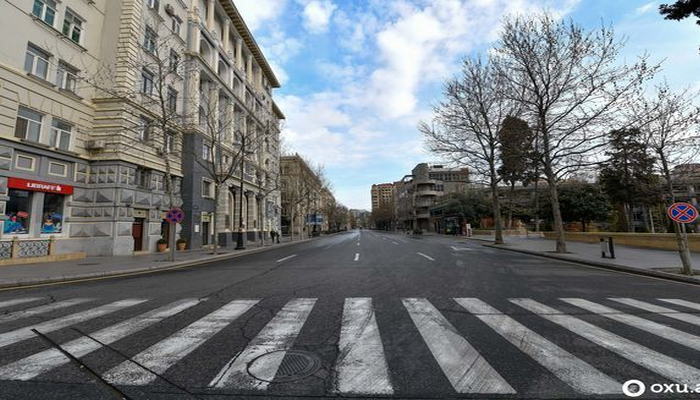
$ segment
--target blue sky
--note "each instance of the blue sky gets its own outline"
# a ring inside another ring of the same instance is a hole
[[[418,122],[429,118],[432,105],[439,100],[443,81],[457,72],[462,58],[486,50],[497,37],[501,19],[509,13],[532,13],[546,9],[592,29],[602,22],[613,25],[617,35],[628,39],[622,58],[633,60],[646,50],[654,61],[665,61],[658,79],[666,79],[673,87],[692,86],[700,90],[700,28],[690,20],[680,22],[664,20],[658,13],[658,5],[665,1],[622,0],[333,0],[236,0],[236,4],[273,67],[283,87],[275,91],[276,101],[287,116],[282,136],[287,148],[324,167],[337,200],[351,208],[370,208],[370,188],[372,184],[399,180],[419,162],[439,161],[424,150],[421,137],[416,128]]]

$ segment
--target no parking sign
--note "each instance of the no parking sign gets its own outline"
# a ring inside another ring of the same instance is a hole
[[[182,222],[184,219],[184,212],[178,207],[172,207],[166,214],[166,220],[167,220],[172,224],[176,224]]]
[[[674,221],[679,223],[686,224],[694,222],[698,217],[698,210],[691,204],[682,202],[678,202],[671,205],[667,210],[667,216]]]

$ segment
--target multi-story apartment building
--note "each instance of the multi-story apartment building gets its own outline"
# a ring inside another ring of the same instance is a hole
[[[280,157],[281,173],[282,232],[297,237],[304,235],[308,236],[328,229],[328,219],[324,211],[329,203],[336,203],[333,195],[321,178],[306,162],[300,155],[296,154],[289,156]]]
[[[371,190],[372,212],[374,212],[384,207],[391,208],[393,209],[394,205],[394,187],[393,183],[383,183],[381,184],[372,184]]]
[[[422,163],[415,166],[411,174],[405,176],[401,181],[394,183],[396,200],[395,205],[398,218],[404,229],[419,229],[427,231],[433,231],[434,227],[430,220],[430,207],[436,204],[440,197],[446,194],[464,192],[467,188],[469,173],[467,168],[447,168],[442,165]]]
[[[231,0],[5,0],[2,29],[7,39],[0,54],[0,201],[1,222],[0,259],[8,239],[39,243],[53,235],[57,253],[84,252],[90,255],[115,255],[154,250],[157,239],[167,236],[170,225],[164,221],[164,212],[172,206],[183,206],[186,216],[179,235],[189,240],[191,248],[212,241],[213,190],[219,189],[219,233],[225,240],[240,229],[231,222],[239,215],[233,213],[242,201],[246,230],[259,230],[266,225],[278,226],[280,198],[273,182],[279,174],[279,120],[284,117],[272,99],[272,89],[280,85]],[[237,153],[244,162],[243,180],[237,173],[216,186],[208,164],[223,158],[223,165],[234,165]],[[248,140],[249,146],[243,150],[240,142]],[[242,185],[244,196],[236,196]]]

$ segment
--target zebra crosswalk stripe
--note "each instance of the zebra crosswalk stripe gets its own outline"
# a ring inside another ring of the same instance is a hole
[[[623,313],[618,310],[582,299],[570,298],[562,298],[563,301],[615,321],[622,323],[667,339],[669,340],[696,350],[700,350],[700,337],[648,320],[635,316]]]
[[[313,298],[291,299],[260,332],[255,338],[251,340],[244,350],[230,361],[224,367],[210,383],[209,387],[225,388],[266,390],[269,384],[273,380],[280,365],[283,360],[287,350],[291,349],[297,336],[301,330],[317,299]],[[254,378],[248,373],[249,365],[252,361],[261,356],[270,353],[266,358],[255,363],[255,374],[259,379]]]
[[[234,300],[191,324],[165,339],[155,344],[132,358],[137,364],[128,360],[116,366],[105,373],[103,378],[114,384],[141,386],[150,384],[157,376],[141,367],[144,366],[158,374],[165,372],[170,367],[193,351],[259,302],[259,300]]]
[[[71,299],[47,304],[20,311],[13,312],[0,316],[0,323],[4,323],[46,313],[84,303],[93,300],[89,298],[74,298],[76,299]]]
[[[680,299],[658,299],[658,300],[678,305],[697,310],[700,310],[700,304]]]
[[[13,299],[0,302],[0,308],[11,307],[9,306],[17,305],[30,302],[41,300],[43,298],[37,297],[32,297],[28,298],[25,298]]]
[[[457,331],[427,299],[409,298],[402,300],[403,304],[432,354],[455,390],[460,393],[509,394],[515,393],[514,389],[498,374],[469,342],[461,335]]]
[[[688,323],[700,326],[700,316],[677,311],[672,309],[629,298],[609,298],[611,300],[647,311]]]
[[[128,299],[114,302],[95,308],[47,321],[31,326],[20,328],[15,330],[0,334],[0,347],[4,347],[30,338],[36,336],[30,329],[35,329],[43,333],[52,332],[75,324],[81,322],[99,317],[133,306],[140,304],[146,301],[145,299]]]
[[[393,394],[393,390],[389,376],[388,368],[371,298],[349,298],[345,300],[338,347],[339,353],[336,363],[336,392],[341,393],[368,394]]]
[[[96,341],[86,337],[79,338],[62,345],[63,349],[75,357],[82,357],[103,347],[97,341],[107,344],[113,343],[127,336],[131,335],[189,308],[204,300],[184,299],[164,306],[90,334]],[[58,350],[52,348],[17,361],[0,367],[0,379],[17,380],[29,380],[71,361]]]
[[[676,383],[694,385],[700,381],[700,370],[660,353],[645,347],[570,315],[564,314],[560,311],[530,299],[509,299],[513,303],[562,327],[594,343],[652,371],[671,380]]]
[[[580,359],[542,337],[508,316],[478,299],[474,298],[454,298],[455,301],[523,352],[532,358],[568,385],[578,391],[587,394],[620,394],[622,385]]]

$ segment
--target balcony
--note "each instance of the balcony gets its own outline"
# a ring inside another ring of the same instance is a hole
[[[437,196],[442,194],[441,192],[434,190],[422,190],[420,191],[416,191],[415,194],[417,197],[428,196]]]
[[[416,218],[419,219],[428,219],[430,218],[430,214],[429,212],[425,212],[425,213],[416,214]]]

